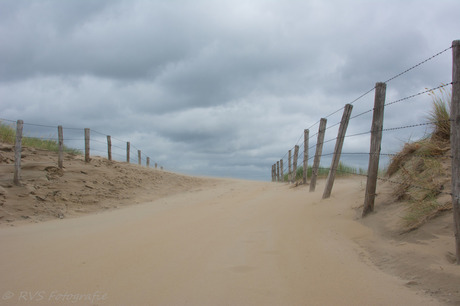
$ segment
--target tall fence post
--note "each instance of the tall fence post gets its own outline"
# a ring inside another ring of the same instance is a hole
[[[89,128],[85,128],[84,130],[85,136],[85,162],[89,163],[90,161],[90,130]]]
[[[60,124],[58,127],[58,165],[58,166],[61,170],[63,167],[63,128]]]
[[[20,178],[21,162],[22,144],[23,124],[23,120],[17,120],[16,130],[15,147],[15,161],[14,174],[13,183],[18,186],[20,185]]]
[[[141,165],[142,164],[141,155],[141,150],[138,150],[138,164]]]
[[[147,157],[146,160],[146,165],[148,169],[150,166],[150,157]]]
[[[340,158],[345,136],[349,121],[352,111],[353,106],[350,104],[346,104],[339,129],[335,148],[334,153],[326,183],[326,186],[322,198],[325,199],[330,197],[335,178],[335,175],[339,164]]]
[[[108,160],[111,161],[112,159],[112,147],[111,136],[107,135],[107,139],[108,155]]]
[[[325,133],[327,121],[327,119],[321,117],[318,133],[316,147],[315,155],[313,164],[312,169],[312,176],[311,178],[309,191],[311,192],[315,191],[316,185],[316,181],[317,179],[320,162]]]
[[[304,151],[303,170],[303,184],[307,184],[307,180],[308,164],[308,155],[309,137],[309,131],[310,130],[306,129],[304,131]]]
[[[272,163],[271,170],[271,181],[274,182],[274,166]]]
[[[292,160],[292,155],[291,151],[293,150],[289,150],[288,153],[288,181],[291,182],[292,170],[291,162]]]
[[[280,159],[280,171],[281,181],[284,182],[284,171],[283,166],[284,168],[283,163],[283,159]]]
[[[130,163],[130,142],[127,142],[127,160],[126,158],[127,163]]]
[[[452,74],[452,89],[451,112],[451,150],[453,158],[452,159],[452,202],[453,208],[454,228],[457,264],[460,265],[460,39],[452,42],[453,65]]]
[[[296,180],[297,162],[298,158],[299,146],[297,145],[295,145],[294,153],[293,164],[293,170],[291,178],[291,182],[294,183]]]
[[[331,196],[332,188],[334,185],[335,175],[337,171],[338,165],[339,167],[340,156],[342,153],[343,142],[345,139],[345,135],[347,131],[348,123],[350,120],[351,112],[353,109],[353,105],[347,104],[344,109],[342,119],[340,122],[339,132],[337,134],[337,140],[335,144],[334,154],[332,157],[331,167],[327,176],[326,187],[324,188],[323,199],[327,199]]]
[[[377,83],[376,82],[373,114],[373,119],[371,129],[371,138],[369,158],[368,172],[364,204],[362,215],[363,217],[374,210],[375,194],[376,196],[377,179],[379,167],[379,162],[381,147],[382,134],[384,115],[384,110],[386,91],[386,83]]]
[[[279,165],[280,167],[279,162],[280,161],[277,161],[276,164],[276,181],[279,182],[280,180],[280,172]]]

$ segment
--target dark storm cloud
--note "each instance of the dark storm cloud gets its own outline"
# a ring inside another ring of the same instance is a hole
[[[384,81],[424,59],[448,47],[453,39],[458,39],[460,24],[456,15],[460,8],[458,1],[231,1],[127,1],[58,1],[15,1],[0,1],[0,98],[2,117],[52,125],[63,124],[74,127],[88,127],[143,146],[143,150],[172,169],[192,173],[259,178],[266,177],[271,163],[280,158],[298,141],[303,129],[355,99],[379,81]],[[450,59],[448,53],[388,83],[387,101],[398,99],[450,80]],[[429,106],[429,97],[421,97],[418,101],[398,105],[386,114],[385,124],[398,125],[404,113],[404,121],[419,122]],[[345,145],[346,150],[355,151],[367,150],[369,140],[362,138],[350,138]],[[372,108],[374,96],[372,92],[354,104],[353,115]],[[370,129],[370,117],[364,116],[350,124],[350,133],[358,133]],[[330,125],[339,122],[341,115],[341,111],[327,119]],[[399,145],[394,136],[388,135],[388,144]],[[333,138],[336,132],[332,128],[326,137]],[[311,135],[316,132],[317,126],[312,126]]]

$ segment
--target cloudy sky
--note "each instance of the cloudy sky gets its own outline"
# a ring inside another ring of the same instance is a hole
[[[270,166],[296,144],[307,127],[313,136],[319,127],[315,123],[373,88],[376,82],[383,81],[451,46],[452,40],[460,39],[460,0],[315,1],[309,0],[161,0],[0,0],[0,118],[44,125],[92,129],[95,149],[104,142],[104,133],[113,136],[117,147],[124,148],[125,140],[167,169],[190,174],[270,180]],[[451,81],[451,49],[387,84],[387,103]],[[395,127],[425,122],[431,99],[427,94],[386,108],[385,127]],[[423,137],[427,127],[385,133],[381,152],[394,153],[407,141]],[[369,148],[369,136],[346,138],[344,152],[366,152]],[[348,135],[370,130],[371,112],[350,121]],[[370,93],[354,103],[353,116],[372,108],[374,92]],[[56,129],[26,125],[26,134],[54,138]],[[365,168],[368,156],[344,155],[343,162]],[[329,126],[339,122],[342,115],[340,111],[327,118]],[[76,139],[78,130],[65,130],[65,138]],[[336,138],[336,128],[329,128],[326,139]],[[329,154],[333,147],[332,141],[323,151]],[[124,153],[120,148],[117,156],[121,159]],[[310,144],[314,144],[317,138],[311,137]],[[96,154],[104,154],[101,146]]]

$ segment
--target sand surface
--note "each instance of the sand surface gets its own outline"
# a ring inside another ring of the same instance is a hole
[[[0,143],[0,227],[39,222],[56,219],[69,218],[105,211],[153,200],[166,196],[183,192],[206,185],[207,179],[186,176],[127,163],[109,161],[105,158],[93,156],[90,163],[84,163],[84,155],[64,154],[63,170],[57,167],[58,153],[32,148],[23,147],[21,166],[21,186],[13,185],[14,161],[14,149],[12,145]]]
[[[321,192],[309,193],[307,188],[293,188],[289,185],[235,180],[210,180],[205,188],[168,196],[156,200],[103,213],[68,219],[4,228],[0,229],[0,273],[1,303],[11,305],[254,305],[440,305],[439,301],[430,295],[406,286],[407,281],[383,272],[372,263],[366,251],[354,241],[372,238],[374,230],[355,220],[353,206],[360,206],[362,179],[337,180],[331,200],[320,200]]]
[[[191,177],[126,163],[112,162],[100,157],[92,157],[91,163],[85,163],[82,156],[65,154],[64,169],[57,169],[57,153],[24,147],[22,159],[21,186],[13,186],[13,150],[11,145],[0,144],[0,304],[5,305],[440,305],[460,305],[460,266],[454,265],[454,246],[452,214],[448,212],[415,231],[401,234],[401,218],[404,214],[404,205],[390,196],[393,186],[380,183],[376,203],[376,212],[364,219],[360,217],[364,195],[365,177],[342,178],[337,180],[330,199],[320,200],[325,181],[319,180],[316,192],[310,193],[307,186],[247,181]]]

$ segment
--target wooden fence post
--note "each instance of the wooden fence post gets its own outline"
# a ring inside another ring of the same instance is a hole
[[[59,145],[58,154],[58,166],[61,170],[63,167],[63,128],[60,124],[58,127],[58,147]]]
[[[308,164],[308,156],[309,138],[309,131],[310,130],[306,129],[304,131],[304,151],[303,170],[303,184],[307,184],[307,180]]]
[[[16,130],[15,147],[15,161],[14,174],[13,183],[18,186],[20,186],[20,178],[21,162],[22,144],[23,124],[23,120],[17,120]]]
[[[279,162],[280,161],[277,161],[276,164],[276,181],[279,182],[280,180],[280,172],[279,165],[280,167]]]
[[[291,164],[292,156],[291,151],[293,150],[289,150],[288,153],[288,182],[291,182],[292,168]]]
[[[158,164],[156,162],[155,165],[155,169],[157,169]]]
[[[315,191],[316,186],[316,182],[321,158],[324,139],[326,127],[327,119],[321,117],[318,133],[316,147],[315,155],[313,164],[312,169],[312,175],[310,183],[310,187],[309,190],[310,192]]]
[[[149,169],[150,165],[150,157],[147,157],[146,161],[146,165]]]
[[[454,228],[457,264],[460,265],[460,39],[452,42],[453,63],[452,76],[452,89],[451,112],[451,150],[453,158],[452,159],[452,202],[453,206]]]
[[[291,177],[291,181],[293,184],[296,180],[297,162],[298,158],[299,146],[297,145],[295,145],[294,153],[293,164],[293,172]]]
[[[85,162],[89,163],[90,161],[90,130],[89,128],[85,128],[84,130],[85,134]]]
[[[330,197],[335,178],[335,175],[339,164],[341,153],[346,132],[351,114],[353,106],[350,104],[346,104],[339,129],[335,148],[334,153],[326,183],[326,186],[322,198],[325,199]]]
[[[127,142],[127,163],[130,163],[130,142]]]
[[[280,159],[280,170],[281,182],[284,182],[284,174],[283,163],[283,159]]]
[[[138,150],[138,164],[141,165],[142,164],[141,155],[141,150]]]
[[[374,210],[374,206],[377,183],[377,179],[379,167],[379,162],[381,147],[382,134],[384,115],[384,110],[386,91],[386,83],[377,83],[376,82],[373,114],[373,119],[371,129],[371,138],[369,158],[368,172],[364,204],[362,215],[363,217]]]
[[[112,149],[111,136],[107,135],[108,152],[108,160],[111,161],[112,159]]]

